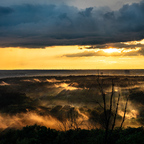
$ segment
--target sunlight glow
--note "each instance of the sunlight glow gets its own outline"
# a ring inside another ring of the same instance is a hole
[[[115,53],[117,53],[119,55],[128,53],[132,52],[136,52],[142,49],[138,47],[134,49],[128,48],[130,49],[122,48],[120,49],[116,48],[102,49],[103,52],[106,53],[113,55]]]
[[[116,48],[110,48],[108,49],[104,49],[102,50],[106,53],[115,53],[113,52],[121,53],[121,50]]]

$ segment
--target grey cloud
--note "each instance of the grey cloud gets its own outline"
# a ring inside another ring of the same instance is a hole
[[[139,40],[144,38],[144,5],[144,1],[139,3],[134,3],[131,5],[124,5],[120,10],[116,11],[112,11],[106,7],[100,8],[92,7],[81,10],[75,7],[66,5],[32,5],[30,4],[16,5],[8,7],[3,7],[0,11],[1,15],[0,16],[0,46],[3,47],[38,47],[44,47],[54,45],[90,45],[110,43],[125,41],[135,40]]]

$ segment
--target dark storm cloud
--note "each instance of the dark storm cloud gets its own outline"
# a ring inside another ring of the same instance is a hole
[[[117,11],[111,11],[109,8],[105,7],[98,8],[92,7],[81,10],[75,7],[64,5],[32,5],[30,4],[16,5],[8,7],[0,7],[0,46],[3,47],[44,47],[54,45],[89,45],[110,43],[117,42],[135,40],[139,40],[144,38],[144,1],[139,3],[134,3],[131,5],[125,5]]]
[[[12,9],[8,7],[4,7],[0,6],[0,16],[9,14],[13,12],[13,9]]]

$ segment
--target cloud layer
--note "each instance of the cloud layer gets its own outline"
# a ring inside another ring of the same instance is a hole
[[[140,49],[125,49],[119,50],[115,52],[112,52],[108,53],[110,52],[105,52],[105,51],[104,49],[100,49],[96,51],[92,50],[93,51],[86,51],[79,53],[67,54],[63,56],[68,57],[84,57],[99,56],[143,56],[143,51]]]
[[[72,6],[64,5],[36,5],[28,4],[16,5],[7,7],[3,6],[0,7],[0,47],[34,47],[44,47],[54,45],[72,45],[103,44],[113,42],[129,41],[134,40],[139,40],[144,38],[144,3],[143,1],[139,3],[134,3],[130,5],[125,5],[117,11],[113,11],[106,7],[102,7],[98,8],[94,7],[91,7],[81,10],[76,7]]]
[[[81,52],[69,54],[62,55],[64,56],[67,57],[83,57],[100,56],[143,56],[144,54],[144,44],[139,41],[140,42],[136,41],[138,42],[130,41],[132,42],[126,42],[128,43],[123,42],[111,43],[101,44],[88,46],[84,46],[80,47],[81,51]]]

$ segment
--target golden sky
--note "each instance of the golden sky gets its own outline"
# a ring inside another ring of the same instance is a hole
[[[0,2],[2,9],[0,13],[0,69],[127,69],[144,69],[143,62],[144,64],[144,31],[143,27],[144,23],[144,13],[143,9],[144,5],[144,0],[120,0],[123,2],[118,3],[114,0],[91,0],[83,2],[83,0],[30,0],[1,0]],[[138,40],[140,41],[133,41]]]
[[[75,45],[77,46],[56,46],[44,48],[43,49],[37,48],[12,48],[14,47],[6,48],[0,48],[0,69],[54,69],[143,69],[144,67],[144,56],[139,52],[141,52],[141,48],[140,47],[132,48],[114,48],[112,47],[104,48],[89,49],[90,46],[79,46]],[[128,42],[124,44],[130,45],[134,43],[134,42]],[[143,41],[141,41],[141,44],[143,44]],[[138,43],[136,42],[135,42],[136,45]]]

